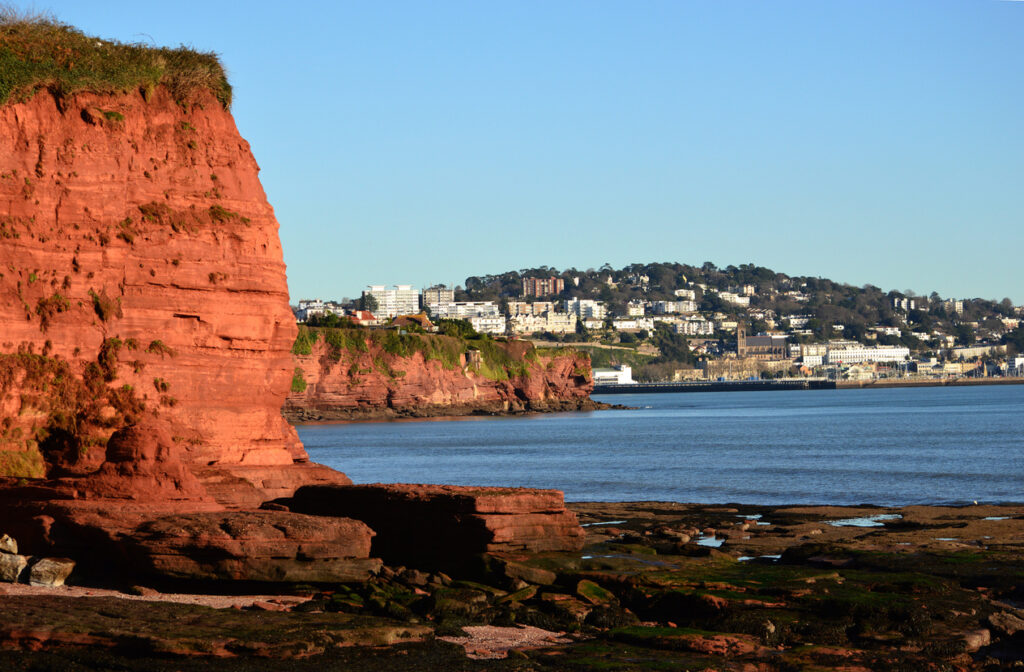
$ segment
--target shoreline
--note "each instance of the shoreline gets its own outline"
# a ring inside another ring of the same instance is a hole
[[[707,504],[632,501],[568,503],[584,529],[585,543],[579,551],[497,554],[482,572],[453,577],[389,565],[364,585],[300,587],[243,596],[208,593],[179,594],[146,588],[130,592],[87,586],[41,588],[19,585],[0,586],[5,603],[5,626],[0,634],[0,662],[14,671],[55,668],[53,662],[74,661],[80,670],[171,671],[282,669],[286,665],[295,672],[458,669],[467,672],[537,672],[564,669],[650,670],[661,669],[775,670],[782,669],[955,669],[971,672],[1010,670],[1024,655],[1024,598],[1019,571],[1024,548],[1024,504],[901,507]]]
[[[959,378],[935,380],[886,379],[862,381],[837,381],[835,389],[897,388],[902,387],[948,387],[998,385],[1017,385],[1024,384],[1024,377],[1010,377],[1006,378]]]
[[[282,411],[286,420],[293,425],[345,424],[351,423],[436,421],[520,417],[560,413],[590,412],[601,410],[629,410],[627,406],[594,400],[589,397],[583,400],[550,402],[543,402],[522,408],[513,408],[478,406],[430,406],[395,409],[390,407],[354,410],[348,409],[322,409],[286,408]]]

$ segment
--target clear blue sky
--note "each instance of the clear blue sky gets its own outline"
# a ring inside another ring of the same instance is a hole
[[[308,2],[41,0],[33,5],[100,37],[187,45],[221,54],[235,88],[234,117],[262,167],[262,181],[281,225],[292,298],[355,296],[365,284],[456,282],[466,277],[542,265],[581,268],[655,261],[764,265],[782,272],[960,297],[1010,298],[1024,304],[1024,0],[728,0]]]

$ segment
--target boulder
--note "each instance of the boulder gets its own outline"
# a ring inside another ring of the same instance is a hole
[[[314,583],[363,581],[380,568],[380,561],[369,557],[373,531],[362,522],[344,518],[324,518],[277,511],[233,511],[175,515],[143,523],[132,536],[132,552],[146,572],[157,578],[191,580],[237,580],[267,582]]]
[[[16,540],[11,537],[7,534],[3,534],[0,538],[0,554],[18,554],[18,546]]]
[[[9,582],[17,582],[21,574],[27,565],[27,558],[21,555],[6,553],[0,554],[0,581]]]
[[[308,486],[300,488],[286,504],[292,511],[317,515],[349,517],[364,521],[377,533],[373,543],[373,553],[392,565],[403,565],[435,570],[461,570],[478,554],[498,552],[576,551],[583,547],[584,534],[573,512],[566,510],[562,491],[518,488],[496,488],[411,484],[374,484],[354,486]]]
[[[66,580],[75,568],[75,561],[65,558],[43,558],[32,565],[29,570],[29,584],[35,586],[57,587],[63,586]]]
[[[1024,618],[1009,612],[1000,612],[989,616],[989,622],[995,630],[1005,635],[1012,636],[1024,631]]]

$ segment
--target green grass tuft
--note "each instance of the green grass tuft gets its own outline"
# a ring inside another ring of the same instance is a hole
[[[215,54],[199,52],[183,46],[174,49],[124,43],[92,37],[47,15],[22,13],[10,8],[0,7],[0,104],[26,101],[41,89],[48,89],[60,100],[80,92],[117,93],[139,89],[147,99],[157,85],[164,85],[179,104],[188,104],[196,90],[209,89],[226,108],[230,106],[232,94],[223,66]]]

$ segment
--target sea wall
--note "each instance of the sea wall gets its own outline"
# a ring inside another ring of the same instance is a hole
[[[568,349],[542,349],[521,341],[488,338],[468,339],[436,334],[401,334],[393,330],[343,329],[304,329],[295,345],[292,392],[287,399],[284,412],[294,422],[480,414],[494,414],[586,409],[598,407],[589,398],[593,383],[588,355]]]

